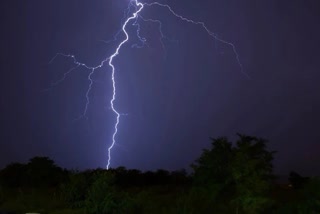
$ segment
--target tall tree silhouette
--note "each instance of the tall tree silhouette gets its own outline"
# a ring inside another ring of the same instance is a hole
[[[257,213],[267,206],[270,202],[266,196],[269,190],[273,176],[273,167],[272,163],[274,152],[266,150],[266,142],[264,139],[238,134],[239,139],[236,142],[234,146],[227,138],[212,139],[212,145],[211,149],[205,149],[199,159],[198,158],[192,166],[194,170],[194,181],[196,186],[201,186],[207,190],[209,194],[209,197],[222,198],[228,198],[234,203],[230,203],[237,209],[237,212],[250,213]]]
[[[30,159],[28,164],[26,165],[27,169],[27,175],[26,179],[29,181],[29,185],[33,187],[55,186],[59,184],[63,178],[63,170],[59,167],[55,165],[54,161],[47,157],[35,157]]]

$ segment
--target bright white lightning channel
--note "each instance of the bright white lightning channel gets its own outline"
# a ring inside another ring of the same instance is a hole
[[[140,26],[137,22],[139,18],[144,21],[154,22],[159,24],[159,30],[161,35],[161,39],[165,38],[162,32],[162,23],[160,20],[152,19],[147,19],[143,18],[140,14],[143,9],[147,6],[151,7],[154,6],[162,7],[168,10],[172,15],[181,20],[192,24],[199,25],[212,37],[216,40],[231,47],[235,56],[242,73],[248,78],[250,78],[248,74],[244,72],[244,71],[234,44],[220,38],[207,27],[204,22],[199,21],[195,21],[182,16],[177,13],[168,5],[157,2],[147,3],[142,3],[137,0],[131,0],[127,9],[125,12],[125,17],[130,13],[130,7],[134,5],[135,11],[131,16],[125,18],[125,20],[120,31],[116,35],[114,41],[116,41],[119,34],[121,32],[125,34],[125,38],[117,47],[114,53],[109,57],[103,60],[98,66],[92,67],[85,64],[77,61],[74,55],[68,54],[59,53],[49,62],[51,63],[57,56],[61,56],[65,57],[72,58],[75,66],[65,73],[61,79],[57,81],[52,84],[54,86],[62,82],[71,72],[80,67],[83,67],[91,71],[88,76],[89,85],[88,89],[86,93],[86,99],[87,101],[83,113],[81,117],[86,117],[86,115],[90,101],[89,96],[94,82],[92,76],[97,69],[103,67],[106,62],[108,62],[108,64],[111,68],[111,76],[113,92],[112,94],[112,98],[110,101],[111,108],[116,116],[116,121],[114,125],[114,131],[112,135],[112,142],[108,149],[108,159],[107,163],[106,168],[109,169],[111,162],[111,151],[116,143],[116,136],[118,132],[118,127],[120,120],[121,115],[116,109],[114,105],[116,98],[116,86],[115,75],[116,69],[113,63],[114,58],[119,55],[120,51],[123,45],[129,41],[129,35],[126,30],[127,24],[132,20],[136,21],[132,24],[137,27],[137,36],[143,44],[147,41],[145,38],[140,37]],[[139,47],[141,46],[133,45],[133,47]],[[161,40],[161,44],[164,46]]]
[[[122,41],[117,48],[115,53],[110,57],[109,64],[111,66],[112,70],[112,76],[113,90],[113,94],[112,98],[110,102],[111,103],[111,107],[113,111],[116,115],[116,120],[115,127],[114,125],[115,130],[112,137],[112,143],[110,147],[108,149],[108,159],[107,168],[108,170],[111,162],[111,151],[115,144],[115,138],[118,131],[118,125],[120,121],[120,115],[114,107],[114,102],[116,98],[116,93],[115,74],[115,68],[113,64],[112,64],[114,57],[116,57],[118,55],[121,48],[129,39],[129,36],[125,28],[130,20],[135,19],[142,10],[143,8],[143,4],[138,2],[137,3],[137,0],[135,1],[136,5],[140,7],[133,15],[126,20],[122,27],[122,31],[124,32],[126,36],[125,40]]]

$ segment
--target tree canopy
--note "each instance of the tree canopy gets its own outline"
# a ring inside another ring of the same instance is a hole
[[[266,148],[266,140],[259,138],[238,134],[238,140],[234,143],[230,142],[227,138],[222,138],[212,139],[211,149],[205,149],[200,157],[192,165],[194,172],[194,181],[196,185],[210,190],[210,192],[216,199],[228,197],[237,210],[241,210],[245,213],[259,213],[259,211],[271,203],[270,202],[267,197],[273,176],[273,167],[272,163],[274,151],[268,151]],[[211,193],[215,190],[215,194]]]

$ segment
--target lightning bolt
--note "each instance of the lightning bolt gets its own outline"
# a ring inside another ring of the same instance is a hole
[[[106,43],[117,41],[119,33],[123,33],[125,36],[124,40],[121,41],[117,47],[114,53],[109,57],[100,62],[100,64],[94,67],[85,64],[78,61],[77,60],[74,55],[69,54],[57,53],[56,56],[49,62],[52,63],[56,57],[61,56],[73,59],[75,66],[69,70],[64,74],[62,78],[52,84],[52,86],[56,86],[66,79],[68,75],[79,67],[83,67],[89,70],[88,78],[89,84],[86,94],[85,93],[86,101],[85,107],[81,117],[85,117],[89,107],[90,103],[90,94],[94,81],[92,78],[93,75],[98,68],[102,68],[107,61],[111,68],[112,92],[112,97],[110,101],[111,110],[112,110],[116,117],[116,120],[114,126],[114,131],[112,135],[112,142],[108,149],[108,159],[107,163],[106,168],[109,169],[111,162],[111,152],[116,143],[116,138],[118,131],[118,126],[120,122],[120,118],[121,114],[117,111],[114,105],[116,98],[116,84],[115,77],[116,69],[113,63],[114,60],[120,53],[121,48],[129,41],[129,35],[126,29],[127,26],[130,21],[134,20],[132,25],[136,27],[136,35],[140,41],[141,41],[142,45],[133,44],[132,47],[140,48],[144,46],[147,40],[140,35],[140,25],[138,21],[140,19],[143,21],[157,23],[159,26],[159,28],[161,39],[160,41],[164,49],[165,47],[162,40],[167,37],[165,37],[162,31],[162,23],[160,20],[142,17],[141,13],[145,7],[152,7],[156,6],[164,8],[168,10],[172,15],[181,20],[192,24],[201,26],[207,33],[217,41],[222,43],[231,47],[241,71],[246,77],[250,79],[250,76],[245,72],[241,63],[239,55],[234,44],[228,41],[224,40],[219,37],[206,26],[204,22],[200,21],[196,21],[185,17],[177,13],[168,5],[157,2],[147,3],[142,3],[137,0],[131,0],[127,8],[124,12],[123,23],[120,31],[115,34],[114,39],[109,41],[100,40]],[[130,15],[132,6],[135,10],[130,17]]]
[[[122,31],[123,31],[126,37],[125,40],[122,41],[117,48],[114,54],[110,56],[109,65],[112,69],[112,76],[113,90],[113,94],[112,98],[110,102],[112,110],[116,115],[116,120],[115,127],[114,125],[115,130],[112,137],[112,143],[110,147],[108,149],[108,159],[107,168],[108,170],[111,162],[111,151],[115,144],[115,138],[118,131],[118,125],[120,121],[120,115],[114,107],[114,102],[116,98],[116,91],[115,72],[115,67],[112,63],[114,58],[118,55],[121,48],[129,39],[129,36],[126,30],[126,27],[129,22],[133,19],[135,19],[140,12],[141,12],[144,7],[144,5],[136,0],[135,0],[135,4],[139,7],[135,13],[133,13],[133,15],[126,20],[122,27]]]
[[[183,21],[196,25],[200,25],[207,33],[217,41],[218,41],[231,47],[236,58],[238,64],[240,68],[242,73],[249,79],[250,79],[250,76],[244,71],[242,63],[241,63],[239,55],[236,48],[234,44],[228,41],[222,39],[208,28],[204,22],[200,21],[195,21],[187,18],[175,12],[169,5],[160,3],[158,2],[154,2],[150,3],[146,3],[143,5],[148,6],[157,6],[165,8],[169,11],[171,12],[171,14]]]

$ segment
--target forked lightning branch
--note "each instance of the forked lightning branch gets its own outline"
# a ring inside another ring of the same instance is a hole
[[[203,30],[207,32],[209,36],[218,41],[226,45],[230,46],[234,54],[242,73],[249,77],[244,71],[234,44],[220,38],[216,34],[209,30],[205,23],[201,21],[196,21],[185,17],[175,12],[169,5],[158,2],[146,3],[139,2],[138,0],[131,0],[125,12],[124,22],[122,23],[121,30],[117,34],[114,41],[117,41],[117,37],[121,32],[125,37],[118,45],[111,56],[101,61],[100,64],[94,67],[89,66],[84,63],[78,61],[74,55],[70,54],[57,53],[56,56],[49,62],[51,63],[56,57],[61,56],[69,58],[72,58],[73,62],[75,65],[73,68],[64,73],[63,77],[59,80],[52,84],[56,85],[63,81],[71,72],[78,68],[83,67],[89,70],[88,79],[89,84],[85,95],[86,99],[86,102],[82,116],[82,117],[86,117],[87,111],[90,104],[90,94],[92,87],[94,83],[92,77],[96,70],[103,67],[107,64],[111,68],[112,92],[112,97],[110,100],[110,106],[115,116],[114,129],[113,133],[107,148],[108,161],[106,167],[108,170],[111,164],[112,156],[112,150],[116,143],[116,139],[118,132],[118,126],[120,122],[121,114],[117,110],[115,104],[117,96],[116,83],[115,79],[116,71],[116,66],[113,62],[116,57],[120,57],[123,46],[130,40],[130,35],[127,30],[127,26],[130,24],[136,26],[136,34],[142,43],[143,45],[146,41],[146,39],[140,36],[140,28],[139,21],[148,21],[153,22],[159,25],[159,29],[161,33],[162,37],[164,37],[162,30],[162,23],[160,20],[153,18],[146,18],[142,17],[141,12],[146,9],[150,7],[157,7],[160,9],[166,9],[176,18],[191,24],[197,25]]]

